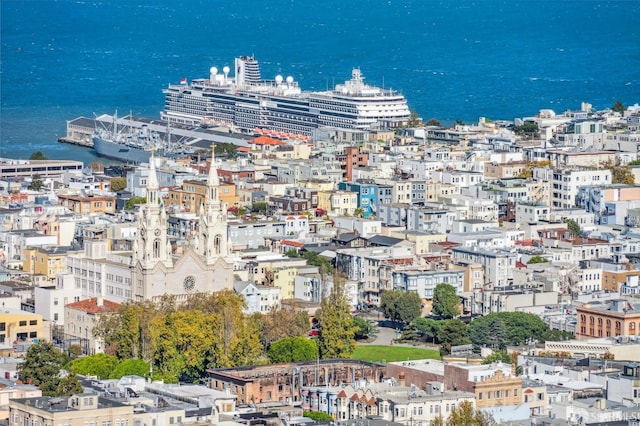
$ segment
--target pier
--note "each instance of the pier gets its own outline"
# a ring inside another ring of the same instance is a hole
[[[67,121],[67,135],[58,138],[58,142],[93,148],[92,136],[97,126],[112,131],[115,120],[119,129],[128,128],[138,129],[146,125],[149,130],[158,133],[162,139],[172,138],[170,140],[198,149],[210,149],[212,143],[231,143],[239,147],[248,147],[248,141],[255,136],[232,133],[227,129],[217,128],[213,129],[175,124],[170,125],[165,121],[133,117],[129,115],[124,117],[115,119],[112,115],[104,114],[93,119],[82,117]]]

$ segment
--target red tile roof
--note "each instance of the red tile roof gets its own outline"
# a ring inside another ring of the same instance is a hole
[[[272,138],[265,136],[261,136],[256,138],[248,141],[251,143],[258,145],[285,145],[286,143],[280,140]]]
[[[102,305],[98,306],[97,302],[97,298],[91,298],[68,304],[65,306],[92,314],[96,314],[111,311],[117,309],[121,304],[104,299]]]
[[[517,261],[515,266],[517,267],[515,268],[527,268],[527,265],[520,261]]]
[[[283,245],[291,246],[300,248],[304,246],[304,243],[298,241],[288,240],[282,240],[281,243]]]

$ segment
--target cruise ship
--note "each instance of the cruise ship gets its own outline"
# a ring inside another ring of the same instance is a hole
[[[188,83],[185,78],[178,84],[171,84],[163,90],[165,97],[165,108],[161,115],[163,120],[187,125],[226,126],[244,133],[254,133],[264,130],[286,134],[310,136],[315,129],[322,127],[367,130],[401,127],[408,120],[410,113],[405,97],[397,91],[366,85],[360,69],[353,69],[351,79],[335,86],[333,90],[319,92],[302,91],[293,77],[276,76],[273,80],[262,80],[258,61],[253,57],[243,56],[235,59],[234,66],[235,76],[230,76],[230,67],[224,66],[220,73],[217,67],[210,67],[209,78],[192,80]]]

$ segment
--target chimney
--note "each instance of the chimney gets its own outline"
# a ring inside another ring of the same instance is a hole
[[[405,386],[405,372],[403,371],[402,370],[399,374],[398,379],[399,377],[399,382],[400,386]]]
[[[96,306],[101,307],[103,306],[104,302],[103,298],[102,296],[98,296],[96,299]]]

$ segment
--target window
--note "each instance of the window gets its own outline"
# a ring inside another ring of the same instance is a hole
[[[27,325],[27,321],[20,321],[19,324],[19,326],[25,326]]]
[[[29,323],[29,325],[37,325],[37,320],[30,320]]]
[[[479,392],[478,397],[479,400],[482,400],[483,398],[483,393],[481,392]]]

